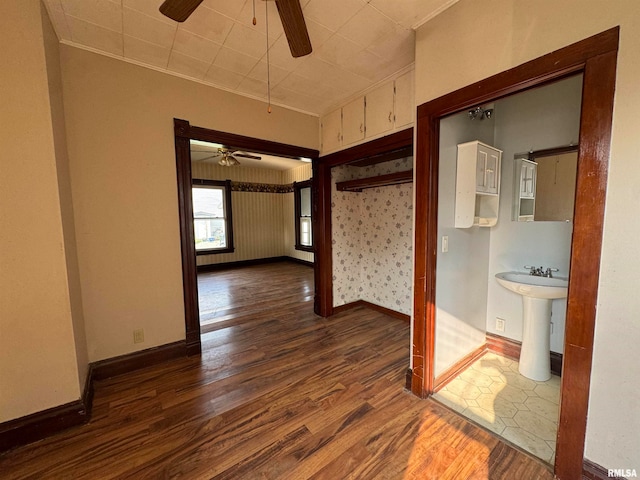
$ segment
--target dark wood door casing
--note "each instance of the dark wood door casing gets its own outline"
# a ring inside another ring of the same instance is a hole
[[[186,347],[188,355],[199,354],[201,350],[200,325],[198,298],[196,256],[193,225],[193,210],[191,189],[192,181],[190,147],[190,139],[212,142],[261,153],[294,158],[311,158],[313,163],[317,162],[319,152],[316,150],[224,132],[193,126],[186,120],[174,119],[174,127],[179,217],[181,246],[183,293],[185,314]]]
[[[416,204],[415,209],[414,320],[411,390],[417,396],[426,397],[433,393],[434,367],[438,183],[439,131],[440,119],[444,116],[579,73],[584,74],[574,225],[571,249],[569,289],[568,293],[560,411],[555,467],[555,476],[560,480],[581,479],[593,348],[597,295],[609,158],[619,32],[616,27],[419,106],[417,111],[415,177]]]

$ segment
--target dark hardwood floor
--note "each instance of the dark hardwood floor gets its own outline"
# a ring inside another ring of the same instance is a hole
[[[241,479],[550,479],[554,477],[542,463],[514,449],[435,402],[418,399],[403,389],[409,356],[409,326],[404,322],[361,306],[327,319],[313,315],[310,287],[312,272],[309,267],[284,263],[212,274],[210,288],[224,290],[232,300],[220,311],[222,320],[209,324],[210,331],[203,335],[203,356],[177,360],[96,383],[92,422],[0,456],[0,477],[4,479],[29,478],[82,479],[130,478]]]

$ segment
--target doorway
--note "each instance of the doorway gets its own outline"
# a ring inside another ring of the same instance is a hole
[[[569,272],[582,89],[582,75],[575,75],[541,87],[521,92],[478,107],[491,114],[478,118],[474,116],[476,109],[447,116],[440,121],[438,234],[441,244],[437,254],[437,271],[434,398],[498,435],[548,463],[553,463],[557,433],[559,389],[566,313],[566,284]],[[477,175],[477,153],[485,150],[497,152],[495,193],[477,193],[477,189],[464,189],[465,181]],[[503,286],[495,276],[505,277],[506,272],[524,272],[523,281],[558,285],[558,292],[552,292],[542,285],[536,288],[539,292],[519,290],[519,284]],[[545,309],[539,322],[525,324],[524,294],[528,295],[527,305],[538,304]],[[471,218],[468,211],[469,201],[479,204],[481,217]],[[531,276],[524,265],[536,266]],[[570,154],[558,155],[558,151],[574,151]]]
[[[198,271],[196,259],[196,240],[194,228],[194,215],[192,191],[193,177],[191,158],[191,141],[221,144],[256,153],[296,159],[304,158],[314,160],[318,158],[318,151],[301,147],[274,142],[192,126],[186,120],[174,119],[174,129],[176,152],[177,182],[181,245],[183,288],[185,312],[186,345],[188,355],[201,353],[201,332],[198,290]],[[222,241],[224,243],[223,254],[228,254],[238,239],[231,237],[220,240],[215,234],[205,239],[214,246]],[[221,185],[213,185],[214,188],[221,188]]]
[[[414,292],[414,320],[411,383],[411,392],[422,397],[430,396],[434,390],[435,329],[436,309],[436,253],[439,247],[437,232],[438,213],[439,143],[440,122],[443,117],[578,73],[584,74],[582,113],[580,117],[580,141],[573,238],[571,244],[570,275],[561,389],[560,414],[554,472],[558,478],[573,478],[582,470],[598,283],[611,130],[619,29],[615,28],[419,106],[417,118],[416,198],[426,199],[416,205]]]

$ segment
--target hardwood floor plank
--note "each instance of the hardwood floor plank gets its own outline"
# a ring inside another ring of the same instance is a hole
[[[203,328],[201,356],[180,359],[96,382],[91,423],[0,455],[0,475],[3,479],[150,479],[167,478],[202,479],[412,479],[552,479],[547,466],[515,449],[433,401],[418,399],[403,389],[409,356],[409,327],[405,322],[361,306],[327,319],[314,315],[311,297],[313,271],[305,266],[287,263],[258,266],[207,274],[205,291],[222,298],[205,300],[212,306],[222,305],[214,322]]]

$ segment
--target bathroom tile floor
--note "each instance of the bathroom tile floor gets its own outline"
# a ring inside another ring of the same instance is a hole
[[[554,375],[546,382],[533,381],[518,373],[518,362],[491,352],[487,352],[467,369],[435,394],[433,398],[514,444],[549,463],[554,463],[560,393],[560,377]]]

